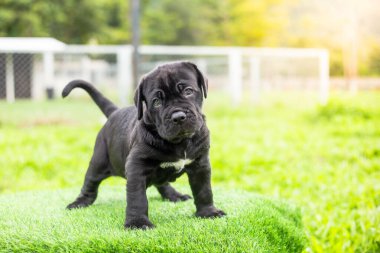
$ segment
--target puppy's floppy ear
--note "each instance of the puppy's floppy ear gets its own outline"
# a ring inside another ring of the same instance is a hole
[[[136,89],[134,96],[134,101],[136,108],[137,106],[138,116],[138,120],[140,120],[142,118],[143,114],[143,103],[145,99],[144,95],[143,94],[143,84],[145,80],[142,78],[137,88]]]
[[[207,78],[206,78],[194,63],[190,62],[185,62],[188,64],[192,66],[192,67],[195,71],[197,75],[197,82],[199,87],[203,94],[204,98],[207,98],[208,82]]]

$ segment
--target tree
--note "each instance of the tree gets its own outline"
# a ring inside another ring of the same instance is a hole
[[[131,38],[131,34],[129,4],[130,0],[98,0],[101,9],[102,19],[102,24],[97,24],[103,27],[98,34],[94,34],[97,40],[100,44],[123,44],[130,43]]]
[[[142,27],[142,35],[144,43],[160,44],[189,44],[193,45],[197,44],[210,45],[235,45],[244,46],[261,45],[265,43],[274,44],[277,35],[283,30],[285,22],[284,12],[280,12],[282,4],[289,0],[272,0],[264,1],[242,0],[203,0],[184,1],[162,0],[145,0],[143,4]]]
[[[270,0],[264,1],[242,0],[199,0],[185,1],[163,0],[141,0],[142,13],[141,14],[142,42],[146,44],[197,45],[235,45],[246,46],[275,44],[277,36],[283,29],[285,19],[280,11],[282,4],[292,0]],[[102,44],[122,44],[130,42],[129,0],[84,0],[80,1],[72,0],[1,0],[0,5],[0,36],[51,36],[68,43],[87,43],[92,40]]]
[[[188,44],[199,44],[199,33],[201,33],[200,20],[199,21],[200,16],[198,11],[196,11],[199,6],[203,4],[199,0],[189,1],[183,1],[161,0],[159,1],[144,1],[142,5],[143,10],[141,23],[142,37],[143,43],[150,44],[175,44],[179,45]]]
[[[225,2],[227,16],[224,23],[224,31],[228,34],[227,43],[231,45],[250,46],[272,46],[278,44],[286,24],[286,12],[283,11],[286,3],[288,2],[280,0],[254,1],[250,0],[229,0]]]
[[[46,30],[44,30],[41,18],[42,11],[47,8],[47,3],[43,1],[38,1],[28,0],[18,1],[4,0],[0,2],[0,36],[12,36],[16,37],[21,36],[45,36],[48,34]]]
[[[54,37],[68,43],[86,43],[102,29],[101,23],[101,19],[99,1],[84,0],[80,1],[72,0],[53,0],[49,1],[39,0],[22,0],[18,1],[4,0],[0,2],[0,36],[11,36],[18,37],[22,36],[29,37],[34,37],[45,36]]]

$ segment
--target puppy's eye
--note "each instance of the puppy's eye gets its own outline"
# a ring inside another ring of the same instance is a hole
[[[183,94],[186,96],[191,96],[194,92],[194,90],[192,88],[188,87],[183,90]]]
[[[155,98],[155,100],[154,98],[152,102],[153,106],[153,107],[157,108],[161,106],[162,104],[161,100],[157,98]]]

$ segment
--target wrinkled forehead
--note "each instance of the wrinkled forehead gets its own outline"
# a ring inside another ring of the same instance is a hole
[[[176,86],[179,83],[187,84],[196,87],[197,85],[197,77],[195,71],[185,66],[177,64],[171,65],[165,65],[158,67],[150,73],[145,77],[148,84],[146,88],[148,92],[149,92],[155,89],[170,90]]]

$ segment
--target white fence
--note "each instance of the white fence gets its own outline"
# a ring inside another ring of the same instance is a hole
[[[186,59],[195,62],[207,76],[209,80],[210,89],[218,89],[226,91],[235,105],[241,102],[244,92],[248,92],[252,101],[259,101],[262,91],[280,89],[311,90],[318,95],[320,103],[324,104],[328,101],[329,85],[329,56],[327,51],[323,49],[265,48],[174,46],[141,46],[139,50],[141,57],[140,74],[146,73],[155,66],[163,62]],[[10,50],[4,51],[0,48],[0,97],[6,98],[10,102],[19,97],[16,92],[21,89],[29,89],[25,94],[35,99],[44,98],[47,87],[59,93],[67,82],[79,78],[89,80],[103,90],[112,91],[119,96],[120,104],[128,104],[133,91],[131,66],[132,58],[132,48],[128,46],[97,46],[67,45],[61,51],[32,52],[25,50],[14,51]],[[28,72],[24,82],[29,81],[30,85],[17,85],[17,76],[22,76],[24,72]],[[29,59],[29,63],[15,64],[22,55]],[[28,71],[15,70],[22,67]]]

